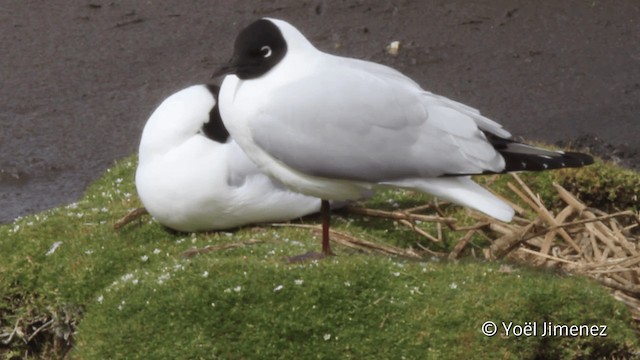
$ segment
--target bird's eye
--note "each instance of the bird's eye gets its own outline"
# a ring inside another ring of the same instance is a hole
[[[263,46],[260,50],[260,55],[265,58],[269,58],[272,54],[272,51],[270,47],[268,46]]]

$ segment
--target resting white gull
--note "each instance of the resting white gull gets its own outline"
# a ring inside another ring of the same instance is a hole
[[[213,85],[195,85],[182,90],[165,99],[147,121],[142,134],[139,150],[139,161],[136,173],[136,186],[141,201],[150,214],[160,223],[172,229],[188,232],[227,229],[257,223],[283,221],[301,217],[318,211],[320,204],[319,199],[293,192],[262,173],[231,138],[220,118],[216,99],[219,89]]]

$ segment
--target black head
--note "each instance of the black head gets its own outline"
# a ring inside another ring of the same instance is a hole
[[[209,121],[203,124],[201,130],[205,136],[214,141],[221,143],[225,143],[229,139],[230,135],[223,122],[220,114],[219,107],[217,101],[218,101],[220,88],[216,85],[211,84],[206,86],[216,100],[216,104],[211,110],[209,114]]]
[[[287,52],[287,44],[279,28],[269,20],[261,19],[254,22],[241,31],[236,39],[234,47],[234,54],[228,65],[218,70],[213,76],[214,77],[224,74],[236,74],[239,78],[244,80],[257,78],[265,74],[281,61]]]

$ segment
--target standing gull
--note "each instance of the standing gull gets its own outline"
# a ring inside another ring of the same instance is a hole
[[[356,199],[369,190],[384,187],[397,187],[418,190],[479,211],[505,222],[510,221],[515,213],[511,207],[471,180],[469,175],[541,170],[583,166],[594,162],[591,156],[581,153],[549,151],[511,140],[511,134],[499,124],[481,115],[478,110],[424,90],[415,82],[392,68],[371,62],[331,55],[318,50],[293,26],[282,20],[264,18],[254,22],[240,32],[236,39],[232,60],[213,75],[227,74],[221,87],[219,106],[223,121],[233,137],[260,169],[296,191],[323,199],[323,254],[331,254],[328,233],[328,200]]]
[[[319,211],[319,199],[293,192],[262,173],[246,156],[242,150],[230,136],[221,120],[216,100],[219,90],[217,86],[195,85],[182,90],[165,99],[149,118],[143,130],[139,151],[139,162],[136,174],[136,185],[139,196],[146,209],[158,222],[172,229],[187,232],[226,229],[256,223],[288,220]]]

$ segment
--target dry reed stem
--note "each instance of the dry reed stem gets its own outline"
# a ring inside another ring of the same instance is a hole
[[[477,230],[469,230],[455,245],[453,250],[449,253],[448,258],[449,260],[457,259],[459,255],[469,242],[476,231]]]
[[[553,240],[557,234],[557,230],[550,230],[545,236],[544,241],[540,249],[541,253],[548,254],[552,244]],[[558,214],[554,220],[556,224],[563,224],[568,217],[569,217],[574,210],[571,206],[567,206]]]
[[[137,219],[138,219],[144,215],[148,214],[148,212],[145,207],[141,207],[135,209],[131,211],[114,223],[113,228],[117,230],[130,223]]]
[[[433,242],[437,243],[441,242],[441,238],[437,238],[428,233],[422,229],[418,227],[417,227],[415,223],[407,220],[402,219],[397,221],[399,222],[399,223],[406,226],[416,233],[416,234],[420,235]]]
[[[506,234],[495,240],[493,244],[490,247],[490,251],[494,258],[501,259],[523,242],[529,239],[524,236],[534,227],[539,225],[540,219],[535,219],[537,220],[529,224],[508,234]]]
[[[434,205],[429,203],[430,204],[427,204],[421,205],[404,210],[404,212],[410,213],[414,213],[426,210],[427,209],[434,208]]]
[[[533,251],[524,247],[522,247],[518,249],[518,250],[532,255],[541,257],[546,259],[564,263],[576,266],[580,266],[579,265],[578,263],[567,260],[554,256],[541,253],[542,252]]]
[[[456,218],[425,215],[416,214],[396,211],[392,212],[380,210],[359,207],[347,206],[344,208],[347,212],[372,217],[376,217],[399,220],[421,221],[428,222],[436,222],[449,223],[453,224],[457,221]]]
[[[521,187],[527,194],[531,198],[527,202],[524,196],[523,198],[532,208],[535,211],[551,226],[557,226],[559,225],[556,220],[546,208],[542,203],[538,197],[534,195],[530,188],[523,182],[517,174],[511,173],[512,177],[516,180]],[[582,252],[580,248],[566,232],[563,228],[558,228],[558,234],[574,248],[578,253]],[[511,188],[513,186],[508,186]]]

